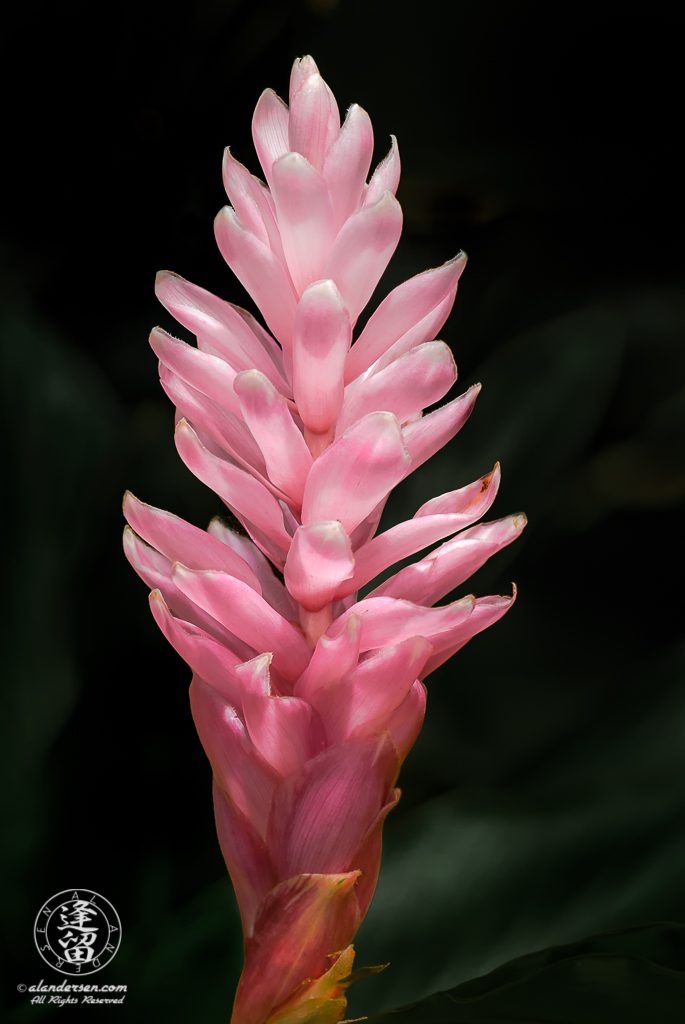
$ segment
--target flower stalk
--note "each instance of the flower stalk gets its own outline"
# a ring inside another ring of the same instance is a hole
[[[346,987],[372,969],[353,972],[353,938],[368,908],[379,875],[382,823],[401,795],[395,784],[401,764],[421,729],[426,701],[425,677],[509,609],[514,597],[466,597],[435,606],[499,549],[515,540],[526,522],[521,515],[481,524],[498,491],[499,465],[476,482],[427,501],[409,521],[376,533],[389,491],[456,435],[472,411],[480,386],[423,416],[423,409],[442,400],[457,379],[450,348],[434,339],[450,312],[465,262],[463,254],[398,286],[384,299],[353,342],[354,327],[398,243],[403,215],[395,196],[401,166],[396,140],[367,183],[373,147],[371,121],[359,105],[351,106],[341,127],[336,101],[310,56],[293,66],[288,107],[269,89],[257,102],[252,133],[267,184],[254,177],[226,151],[222,173],[230,202],[215,219],[219,250],[262,313],[268,331],[249,313],[168,272],[158,274],[156,292],[164,307],[198,339],[195,348],[156,328],[149,341],[159,360],[161,385],[177,408],[176,447],[184,464],[222,499],[245,533],[214,519],[205,531],[126,494],[125,554],[151,590],[150,607],[162,631],[194,673],[190,691],[193,719],[213,769],[216,824],[222,851],[236,891],[245,937],[245,966],[236,995],[232,1024],[332,1024],[344,1016]],[[356,594],[397,562],[437,544],[429,554],[379,583],[361,601]]]

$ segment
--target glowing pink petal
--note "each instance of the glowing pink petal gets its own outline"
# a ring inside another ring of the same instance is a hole
[[[383,597],[367,598],[355,604],[332,624],[326,635],[337,637],[344,627],[349,616],[358,615],[362,620],[360,650],[364,651],[396,644],[417,635],[423,636],[435,643],[433,638],[459,624],[470,616],[476,600],[470,595],[446,606],[435,608],[425,608],[406,601]]]
[[[215,518],[209,523],[208,532],[239,555],[252,569],[258,579],[264,599],[287,620],[296,620],[298,613],[296,604],[291,598],[282,582],[275,576],[271,563],[257,546],[248,537],[238,534],[223,524],[219,519]],[[207,565],[208,568],[222,568],[219,566]],[[178,558],[185,564],[189,563],[182,558]]]
[[[242,655],[238,655],[200,628],[172,615],[160,591],[156,589],[151,591],[149,600],[153,615],[160,629],[169,642],[195,673],[201,675],[203,679],[234,706],[240,709],[241,703],[241,688],[235,672],[235,666],[242,663]]]
[[[332,281],[319,281],[310,285],[303,293],[296,312],[293,334],[293,390],[299,414],[308,429],[317,434],[326,434],[335,423],[344,400],[343,372],[352,334],[349,315],[338,290]]]
[[[291,358],[260,323],[256,320],[254,316],[246,310],[236,305],[232,308],[244,322],[277,368],[281,376],[274,380],[272,374],[264,370],[260,370],[288,400],[292,400],[291,375],[288,368],[291,364]],[[261,369],[256,364],[244,369]]]
[[[396,287],[383,301],[371,317],[350,351],[345,374],[345,382],[348,383],[360,375],[413,327],[421,322],[446,300],[453,301],[452,294],[466,263],[466,254],[460,253],[440,267],[423,272]]]
[[[237,372],[220,358],[199,350],[169,335],[160,328],[155,328],[150,334],[150,344],[154,352],[165,365],[184,381],[236,415],[240,416],[240,406],[232,386]]]
[[[265,838],[275,792],[281,777],[257,752],[234,708],[216,691],[196,674],[190,686],[191,709],[199,737],[221,786],[261,836]]]
[[[366,378],[356,389],[349,400],[345,402],[337,426],[337,431],[343,431],[368,413],[378,409],[394,413],[400,424],[405,423],[426,407],[440,400],[454,384],[457,376],[456,366],[450,348],[442,342],[430,342],[413,349],[382,371]]]
[[[325,635],[320,637],[305,671],[294,686],[294,694],[313,703],[318,690],[351,675],[357,665],[360,650],[361,632],[361,617],[351,613],[346,619],[339,634],[333,638]]]
[[[331,954],[346,948],[357,930],[361,921],[355,889],[359,871],[343,874],[302,874],[281,882],[266,896],[254,925],[253,934],[245,943],[245,967],[239,983],[233,1010],[232,1024],[263,1024],[277,1007],[302,984],[322,975],[331,967]]]
[[[394,646],[385,648],[359,664],[350,677],[339,683],[318,689],[312,699],[323,720],[329,742],[337,744],[349,736],[383,732],[385,722],[393,711],[401,705],[409,693],[432,651],[432,645],[423,636],[414,636]],[[367,728],[369,722],[374,722],[373,728]]]
[[[401,598],[425,606],[432,605],[466,580],[495,553],[516,540],[526,524],[526,517],[520,514],[485,524],[480,524],[464,531],[455,538],[438,548],[421,561],[402,570],[373,591],[373,596]]]
[[[240,372],[235,379],[234,387],[243,416],[263,455],[269,479],[281,490],[292,498],[297,507],[301,507],[307,475],[312,465],[312,457],[302,435],[296,426],[285,400],[258,370]]]
[[[268,829],[267,842],[279,876],[285,878],[311,870],[315,865],[324,873],[346,871],[373,821],[386,800],[397,773],[397,758],[394,746],[387,735],[356,738],[330,747],[305,765],[300,772],[282,782],[276,795]]]
[[[238,656],[239,661],[244,661],[253,656],[252,648],[221,623],[197,605],[177,588],[171,577],[172,564],[162,555],[139,539],[130,528],[126,526],[123,539],[125,555],[134,569],[150,589],[159,591],[168,607],[175,617],[192,626],[198,627],[227,647],[231,653]]]
[[[291,347],[292,327],[297,299],[297,295],[287,272],[272,250],[244,227],[230,207],[224,207],[215,218],[215,236],[222,255],[237,277],[260,309],[269,328],[288,352]]]
[[[264,841],[245,814],[240,811],[215,778],[213,785],[214,808],[218,836],[223,855],[234,886],[241,915],[244,934],[250,937],[261,902],[277,882]]]
[[[255,368],[263,372],[280,391],[290,398],[289,387],[284,377],[282,354],[273,339],[244,311],[174,274],[164,271],[157,275],[155,288],[158,299],[181,324],[197,336],[199,348],[221,357],[236,371]]]
[[[450,313],[456,296],[456,285],[437,306],[411,327],[395,342],[386,350],[374,364],[371,371],[373,375],[393,363],[406,352],[417,346],[435,339]]]
[[[362,207],[351,215],[339,231],[320,277],[335,281],[353,323],[370,298],[396,247],[401,233],[402,215],[400,206],[389,192],[385,192],[376,203]]]
[[[284,777],[299,771],[306,762],[321,752],[325,743],[325,733],[317,713],[309,703],[296,697],[272,695],[269,677],[270,655],[261,655],[251,661],[236,668],[236,675],[243,685],[242,706],[245,722],[252,742],[261,755]]]
[[[465,394],[417,421],[403,428],[403,437],[412,461],[409,471],[413,471],[447,443],[462,427],[470,415],[481,388],[480,383],[471,387]]]
[[[234,632],[258,652],[272,651],[275,666],[288,681],[294,682],[306,668],[309,660],[309,651],[302,633],[271,608],[269,604],[249,587],[227,574],[213,571],[202,572],[188,569],[176,562],[172,570],[172,579],[178,588],[194,603]]]
[[[195,476],[217,493],[239,516],[243,516],[267,535],[284,554],[289,548],[291,539],[284,527],[282,511],[276,500],[262,484],[245,471],[210,453],[201,443],[190,425],[181,419],[176,428],[176,445],[181,458]]]
[[[242,557],[210,534],[193,526],[176,516],[139,501],[134,495],[127,491],[124,498],[124,514],[132,529],[149,544],[164,555],[170,562],[181,561],[190,568],[204,568],[219,569],[237,577],[261,594],[261,586],[256,574]]]
[[[270,241],[260,207],[266,204],[258,184],[246,167],[233,158],[228,147],[224,150],[223,171],[224,184],[228,198],[242,225],[250,231],[265,244],[270,246]]]
[[[322,173],[328,185],[333,202],[335,214],[335,228],[337,232],[347,218],[356,210],[360,203],[373,152],[373,133],[370,119],[366,111],[356,104],[352,104],[348,110],[344,123],[338,135],[329,146],[322,168]]]
[[[245,167],[233,158],[228,147],[224,150],[223,171],[224,185],[230,202],[242,224],[260,240],[270,247],[280,262],[285,266],[285,258],[280,235],[276,221],[274,205],[269,193],[261,181],[249,173]]]
[[[220,452],[239,464],[280,497],[286,497],[266,476],[266,466],[262,453],[253,436],[243,421],[224,408],[183,381],[165,365],[159,363],[160,381],[166,394],[175,403],[179,417],[190,420],[195,428],[199,429],[213,441]]]
[[[301,58],[296,58],[293,63],[291,70],[289,85],[289,102],[292,103],[292,100],[297,91],[302,87],[310,76],[315,75],[319,75],[319,70],[315,61],[311,55],[306,55]]]
[[[355,565],[353,575],[349,582],[343,583],[336,593],[336,599],[341,599],[364,585],[389,566],[440,540],[469,526],[489,509],[495,497],[499,484],[499,465],[493,471],[472,484],[429,501],[416,514],[414,519],[403,522],[370,540],[355,553]]]
[[[476,520],[490,507],[498,491],[501,478],[500,463],[496,463],[492,471],[470,484],[458,489],[433,498],[424,504],[415,514],[415,519],[430,516],[444,514],[454,514],[473,515]]]
[[[303,77],[296,76],[291,85],[289,119],[289,148],[291,152],[301,154],[317,171],[321,170],[326,152],[340,130],[340,119],[337,104],[331,90],[316,71]]]
[[[289,151],[288,132],[288,107],[272,89],[266,89],[262,94],[257,104],[252,121],[252,131],[255,148],[267,181],[271,185],[271,169],[274,161]]]
[[[396,418],[391,413],[377,412],[366,416],[347,431],[315,461],[307,480],[302,508],[302,521],[304,525],[323,520],[338,519],[349,535],[408,471],[409,461]]]
[[[397,140],[395,136],[391,134],[391,148],[386,156],[377,166],[367,188],[364,198],[364,205],[370,205],[374,203],[382,196],[385,191],[389,191],[394,195],[398,187],[401,168]]]
[[[309,284],[323,276],[322,272],[335,237],[335,227],[332,201],[326,182],[317,170],[299,153],[294,152],[281,157],[273,166],[273,192],[284,253],[296,293],[300,295]]]
[[[354,569],[354,560],[349,538],[340,522],[334,520],[314,523],[308,526],[301,526],[295,534],[286,561],[284,573],[287,589],[299,604],[311,611],[316,611],[331,602],[342,581],[351,577]]]
[[[496,622],[509,610],[516,597],[516,590],[514,586],[514,593],[512,597],[500,596],[493,596],[477,599],[472,614],[467,621],[440,635],[434,645],[434,652],[428,660],[421,674],[422,678],[426,677],[459,650],[474,636]]]

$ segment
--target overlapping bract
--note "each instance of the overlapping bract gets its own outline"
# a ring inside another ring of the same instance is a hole
[[[406,282],[387,295],[352,345],[353,328],[398,243],[402,214],[394,195],[400,174],[396,142],[366,185],[374,141],[368,114],[353,104],[341,128],[337,105],[311,57],[294,62],[288,107],[270,90],[261,95],[253,121],[254,140],[268,188],[226,152],[223,177],[231,204],[216,217],[216,238],[226,261],[258,305],[270,334],[249,313],[168,272],[157,277],[160,302],[198,339],[194,348],[156,328],[149,340],[160,361],[161,384],[177,409],[176,449],[189,469],[218,494],[247,532],[240,536],[215,519],[206,532],[127,494],[125,546],[129,560],[151,589],[152,612],[165,635],[194,672],[190,699],[197,729],[214,771],[217,831],[241,909],[247,961],[234,1006],[234,1024],[340,1019],[351,958],[350,942],[371,900],[379,869],[382,821],[398,799],[396,775],[424,720],[426,692],[422,679],[471,638],[506,613],[511,597],[463,598],[445,606],[432,607],[521,532],[523,515],[476,526],[498,492],[499,466],[474,483],[430,500],[407,522],[375,535],[389,491],[455,435],[472,411],[478,387],[423,417],[423,409],[443,399],[457,377],[449,347],[434,339],[451,308],[465,260],[463,254]],[[440,541],[437,550],[380,583],[361,601],[355,594],[395,563]]]

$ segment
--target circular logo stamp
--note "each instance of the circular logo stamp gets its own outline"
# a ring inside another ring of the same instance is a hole
[[[95,973],[104,967],[112,960],[119,948],[122,931],[119,916],[110,902],[98,894],[88,889],[63,890],[49,899],[39,911],[34,926],[34,938],[39,953],[48,965],[61,973],[69,975],[83,975]]]

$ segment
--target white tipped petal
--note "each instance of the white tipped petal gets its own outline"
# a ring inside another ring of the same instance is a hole
[[[288,134],[288,107],[272,89],[266,89],[262,94],[256,106],[252,123],[252,131],[254,144],[267,181],[271,185],[271,169],[274,161],[289,151]]]
[[[220,358],[195,348],[171,336],[160,328],[155,328],[151,333],[149,341],[153,350],[163,364],[169,368],[185,382],[237,416],[242,417],[239,402],[233,388],[236,371],[226,362]]]
[[[398,187],[401,167],[398,146],[396,137],[391,135],[391,148],[386,156],[376,168],[364,196],[364,205],[370,205],[377,201],[385,191],[389,191],[394,195]]]
[[[261,311],[268,326],[286,350],[290,352],[292,328],[296,305],[296,295],[289,275],[270,247],[261,241],[243,226],[232,208],[224,207],[215,218],[215,236],[222,255]]]
[[[199,348],[220,356],[236,371],[253,368],[261,370],[287,397],[291,397],[284,375],[282,353],[275,341],[243,310],[171,272],[163,271],[157,274],[155,290],[158,299],[181,324],[197,336]]]
[[[373,132],[369,116],[359,105],[353,104],[349,109],[343,126],[326,153],[322,169],[322,173],[329,187],[335,212],[335,226],[338,231],[343,223],[359,207],[373,151]]]
[[[350,351],[344,380],[348,384],[386,354],[394,358],[423,341],[430,340],[435,336],[432,332],[442,326],[453,302],[457,283],[466,263],[466,256],[462,253],[439,267],[425,271],[404,282],[391,291],[371,316],[364,329]],[[392,349],[405,338],[400,351]],[[419,328],[419,336],[414,335],[415,329]],[[434,310],[438,316],[430,317]]]
[[[295,534],[286,562],[284,573],[287,589],[298,603],[310,611],[317,611],[332,600],[342,581],[350,578],[355,567],[349,538],[340,522],[333,520],[300,527]]]
[[[284,527],[282,511],[277,501],[262,484],[245,471],[207,451],[189,424],[182,420],[177,424],[175,439],[178,451],[182,459],[194,475],[213,490],[230,506],[265,533],[284,553],[288,551],[291,540]]]
[[[300,153],[294,152],[281,157],[273,166],[273,193],[284,253],[295,289],[298,295],[312,282],[320,278],[335,237],[333,206],[326,182],[317,170]]]
[[[309,286],[303,294],[296,313],[293,336],[293,391],[299,414],[308,429],[317,434],[324,434],[335,424],[344,400],[343,374],[352,334],[349,315],[338,290],[333,281],[318,281]]]
[[[340,118],[335,96],[316,70],[292,81],[296,87],[291,91],[288,134],[290,152],[302,154],[317,171],[321,170],[326,152],[340,130]]]
[[[336,519],[340,521],[348,534],[366,517],[407,472],[409,465],[409,458],[402,442],[401,432],[394,415],[383,412],[376,412],[364,417],[323,453],[314,463],[307,480],[302,509],[302,522],[306,525],[319,521]]]
[[[386,191],[375,204],[363,206],[348,218],[336,238],[321,276],[335,281],[354,323],[368,301],[385,269],[399,241],[402,225],[402,215],[400,206],[390,192]]]
[[[344,404],[336,429],[342,432],[369,412],[381,409],[393,413],[401,424],[410,421],[425,408],[440,400],[454,384],[457,374],[451,350],[442,342],[429,342],[413,349],[382,371],[366,378]]]
[[[296,426],[285,400],[262,374],[254,369],[237,375],[234,386],[243,416],[264,457],[269,479],[282,491],[289,495],[297,507],[301,506],[306,478],[312,464],[312,457],[302,435]]]

